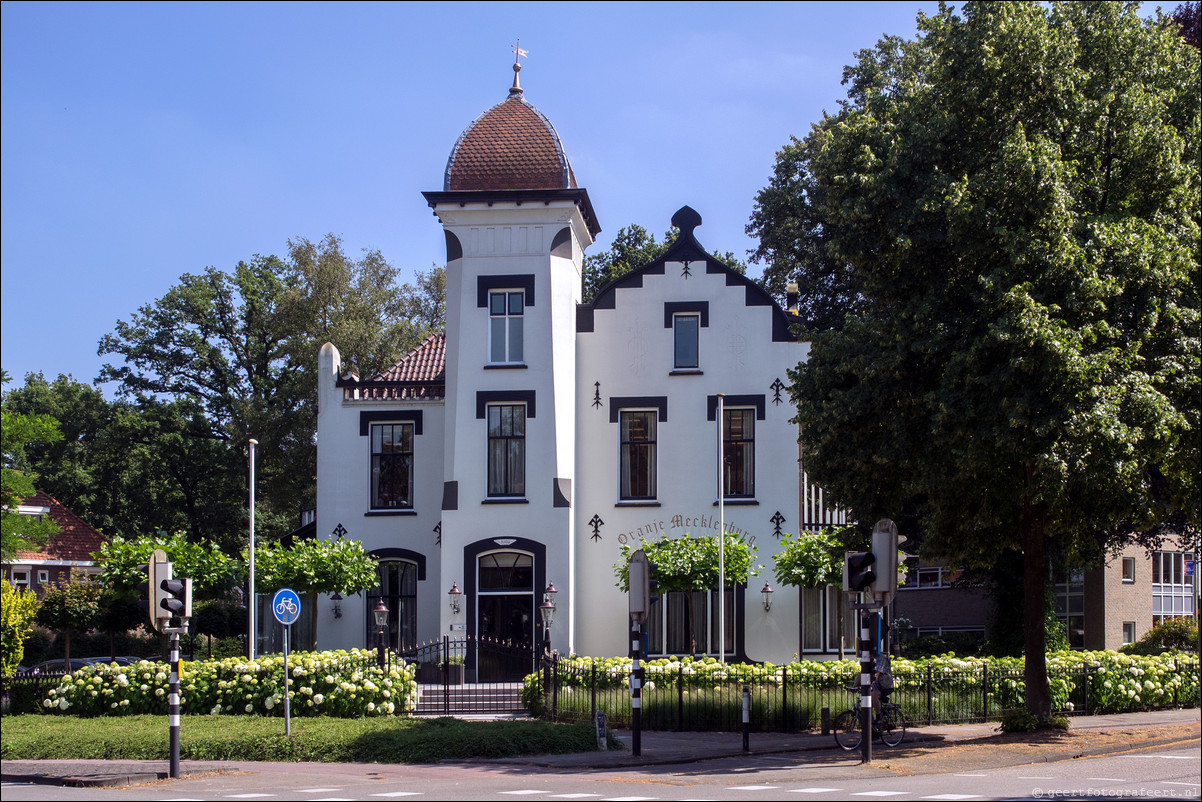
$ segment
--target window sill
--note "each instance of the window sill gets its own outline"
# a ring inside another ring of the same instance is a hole
[[[529,502],[527,498],[523,497],[497,497],[495,498],[486,498],[480,503],[487,505],[510,504],[528,504]]]
[[[724,506],[758,506],[759,504],[758,500],[751,498],[737,498],[733,499],[729,498],[724,501]],[[716,507],[719,506],[719,501],[715,501],[712,506]]]
[[[668,376],[700,376],[705,374],[701,369],[693,368],[691,369],[675,369],[669,372]]]
[[[379,510],[371,510],[364,513],[364,517],[377,517],[400,516],[416,516],[418,511],[411,509],[381,509]]]
[[[483,366],[483,370],[523,370],[528,369],[528,366],[524,363],[488,363]]]
[[[615,503],[614,507],[660,507],[661,503],[656,500],[621,500]]]

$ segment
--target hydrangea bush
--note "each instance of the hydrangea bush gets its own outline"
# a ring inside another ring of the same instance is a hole
[[[417,691],[413,667],[402,663],[382,669],[376,664],[374,651],[356,650],[290,654],[288,659],[290,712],[295,716],[322,715],[347,718],[403,714],[416,707]],[[284,657],[275,654],[248,661],[239,657],[213,661],[191,661],[183,663],[180,679],[181,709],[186,714],[284,716]],[[46,711],[84,716],[167,713],[168,663],[144,661],[128,666],[92,665],[65,676],[61,684],[50,691],[42,704]]]

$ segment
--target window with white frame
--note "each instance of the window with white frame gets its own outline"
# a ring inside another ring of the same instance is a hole
[[[857,613],[849,607],[847,596],[837,587],[801,589],[802,651],[812,653],[829,653],[838,651],[841,643],[845,650],[854,650]]]
[[[1135,582],[1135,564],[1136,562],[1134,557],[1123,557],[1121,566],[1122,570],[1122,582],[1126,584],[1130,584]]]
[[[1136,640],[1136,622],[1132,621],[1126,621],[1122,623],[1122,645],[1128,645],[1134,643]]]
[[[620,414],[620,499],[624,501],[651,501],[657,498],[657,410],[623,410]]]
[[[1084,648],[1084,572],[1080,569],[1071,569],[1057,575],[1054,592],[1056,613],[1066,627],[1070,647],[1075,649]]]
[[[701,318],[699,313],[678,313],[673,315],[674,351],[673,368],[679,370],[694,370],[699,368],[699,334]]]
[[[498,290],[489,292],[489,362],[493,364],[522,364],[524,359],[524,311],[525,295],[523,290]]]
[[[649,655],[717,655],[719,647],[718,629],[719,621],[716,590],[705,591],[669,592],[652,602],[647,618],[647,647]],[[724,594],[725,626],[724,648],[728,655],[733,653],[735,629],[734,600],[733,589],[728,588]]]
[[[1152,559],[1153,627],[1170,618],[1189,617],[1194,616],[1194,602],[1192,578],[1185,575],[1185,563],[1194,559],[1193,553],[1181,552],[1158,551],[1153,553]]]
[[[494,404],[487,407],[488,439],[487,491],[489,497],[525,497],[525,472],[526,406],[522,404]]]
[[[755,422],[756,410],[752,408],[725,408],[723,412],[723,491],[727,499],[755,498]]]
[[[44,585],[49,583],[49,570],[38,570],[37,575],[37,580],[39,585]]]
[[[371,509],[412,509],[414,505],[414,456],[413,451],[414,423],[383,423],[371,425]]]
[[[29,571],[26,569],[14,569],[11,571],[12,583],[15,587],[23,587],[28,588],[30,580],[29,577]]]

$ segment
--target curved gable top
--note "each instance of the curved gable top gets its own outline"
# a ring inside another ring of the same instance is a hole
[[[770,307],[772,314],[772,342],[793,342],[799,339],[791,329],[789,316],[763,288],[709,254],[695,237],[694,229],[702,223],[702,217],[686,204],[672,216],[671,225],[680,231],[676,239],[665,253],[651,262],[612,281],[599,290],[592,303],[578,307],[577,332],[592,332],[594,311],[600,309],[614,309],[616,305],[616,290],[622,288],[642,288],[644,275],[664,275],[667,262],[705,263],[705,274],[723,274],[727,286],[743,286],[745,293],[745,305]]]

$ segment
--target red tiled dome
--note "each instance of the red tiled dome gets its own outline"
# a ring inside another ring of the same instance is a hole
[[[444,191],[549,189],[576,189],[577,184],[557,133],[545,116],[523,98],[521,91],[512,91],[510,97],[482,114],[465,129],[452,151],[445,172]]]

